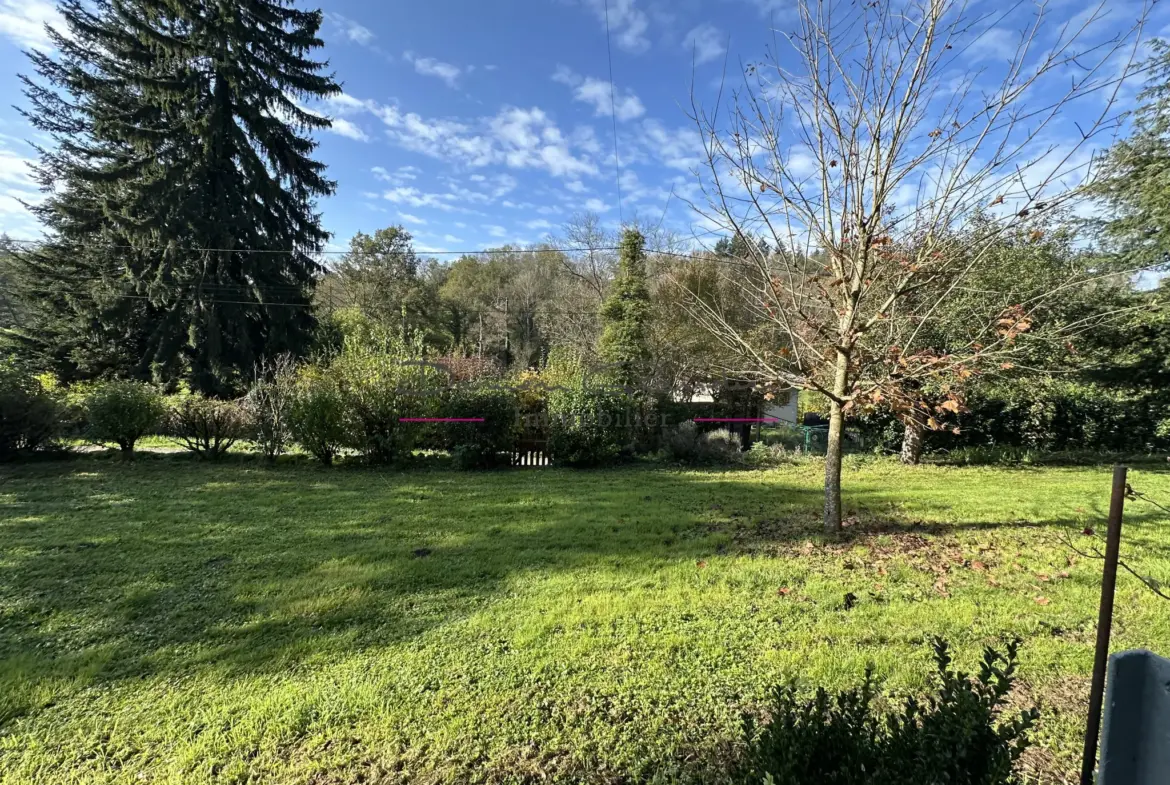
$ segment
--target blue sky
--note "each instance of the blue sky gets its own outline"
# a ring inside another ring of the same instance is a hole
[[[401,223],[413,233],[420,251],[452,251],[542,240],[575,213],[588,210],[612,225],[635,215],[689,233],[697,223],[684,201],[699,198],[692,170],[697,166],[698,138],[688,114],[692,84],[700,101],[709,105],[726,62],[730,79],[739,79],[740,63],[758,59],[770,42],[770,19],[782,23],[791,4],[768,0],[609,0],[616,117],[611,117],[604,0],[519,0],[388,3],[330,0],[324,4],[326,53],[345,94],[316,108],[338,119],[332,132],[321,134],[319,155],[339,184],[336,196],[321,202],[325,223],[340,248],[353,233]],[[36,225],[19,206],[18,198],[36,198],[23,168],[33,134],[10,105],[23,103],[16,74],[28,69],[20,48],[45,45],[39,24],[53,18],[53,4],[44,0],[0,0],[0,205],[0,229],[16,237],[37,237]],[[1111,17],[1132,24],[1134,5],[1120,2],[1112,7]],[[622,169],[620,210],[614,156],[614,120]],[[994,56],[998,40],[993,32],[976,52],[976,57]],[[1056,14],[1069,19],[1083,8],[1067,2]]]

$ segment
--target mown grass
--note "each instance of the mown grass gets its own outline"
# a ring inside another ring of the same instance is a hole
[[[945,635],[969,666],[985,644],[1021,636],[1026,696],[1044,703],[1040,745],[1028,764],[1047,781],[1072,781],[1082,730],[1099,586],[1099,564],[1070,554],[1057,535],[1103,524],[1110,480],[1108,467],[994,469],[857,463],[846,474],[849,537],[827,542],[817,535],[818,467],[813,464],[766,471],[678,472],[643,467],[599,472],[397,473],[238,461],[212,465],[175,456],[124,462],[89,458],[0,469],[0,782],[226,783],[719,781],[739,742],[738,720],[780,679],[839,686],[856,683],[870,660],[892,690],[920,690],[929,671],[928,635]],[[1123,577],[1117,603],[1115,646],[1170,651],[1170,605]],[[1132,503],[1124,551],[1135,567],[1170,581],[1170,532],[1153,509]],[[1134,486],[1170,500],[1170,476],[1155,466],[1133,472]]]

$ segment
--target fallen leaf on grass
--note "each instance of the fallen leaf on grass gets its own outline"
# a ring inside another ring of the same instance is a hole
[[[1062,571],[1059,573],[1059,577],[1062,578],[1068,578],[1070,577],[1070,573],[1066,570],[1067,571]]]
[[[703,560],[699,560],[697,563],[697,567],[700,569],[707,567],[707,561]]]
[[[1047,597],[1041,596],[1035,598],[1036,604],[1044,606],[1048,605],[1050,601]]]
[[[977,571],[986,571],[987,569],[986,565],[982,562],[977,560],[971,563],[971,568]]]
[[[787,596],[791,593],[791,589],[787,587],[782,587],[777,590],[777,594],[780,596]]]
[[[950,597],[949,593],[947,590],[947,586],[945,581],[940,579],[933,585],[934,590],[944,597]]]
[[[804,555],[810,555],[814,551],[815,547],[811,541],[806,541],[803,545],[800,552]]]
[[[1046,574],[1042,573],[1036,574],[1037,579],[1042,582],[1046,582],[1050,581],[1050,576]]]
[[[1085,527],[1081,533],[1087,536],[1093,536],[1095,532],[1092,527]]]

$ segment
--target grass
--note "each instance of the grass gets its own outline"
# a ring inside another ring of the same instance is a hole
[[[888,462],[855,462],[845,476],[850,536],[829,542],[817,536],[818,470],[815,463],[768,471],[676,472],[644,467],[599,472],[399,473],[234,461],[212,466],[182,457],[144,458],[132,464],[95,458],[0,467],[0,781],[18,783],[236,783],[716,781],[739,740],[738,720],[780,679],[840,686],[856,684],[869,660],[893,691],[920,690],[929,671],[928,635],[944,634],[968,667],[986,644],[1020,635],[1026,696],[1043,702],[1040,746],[1028,763],[1047,782],[1073,781],[1086,706],[1099,584],[1099,563],[1071,555],[1056,535],[1103,523],[1110,480],[1108,468],[902,468]],[[1170,651],[1170,606],[1126,576],[1119,581],[1114,646]],[[1134,565],[1162,580],[1170,579],[1169,539],[1156,510],[1132,502],[1123,551]],[[1133,472],[1132,484],[1155,498],[1170,499],[1170,475],[1151,467]]]

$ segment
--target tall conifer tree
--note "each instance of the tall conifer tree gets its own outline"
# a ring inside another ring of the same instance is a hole
[[[29,52],[37,77],[25,78],[28,120],[56,142],[41,152],[39,175],[50,196],[36,209],[50,231],[50,242],[27,257],[23,285],[27,294],[42,289],[35,315],[23,331],[24,340],[73,376],[111,373],[188,379],[195,389],[224,394],[264,355],[305,349],[315,325],[309,302],[320,267],[314,256],[327,240],[314,200],[335,190],[321,163],[311,157],[316,145],[308,133],[330,124],[298,103],[335,94],[341,89],[311,52],[320,47],[321,12],[297,10],[288,0],[67,0],[60,6],[69,30],[50,33],[57,53]]]

